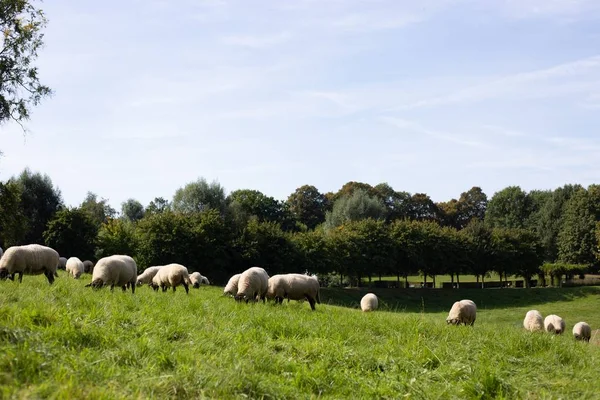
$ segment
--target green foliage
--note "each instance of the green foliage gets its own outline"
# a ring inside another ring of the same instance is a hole
[[[385,219],[386,215],[386,209],[383,203],[379,198],[371,196],[362,189],[357,189],[350,195],[340,197],[334,204],[332,211],[326,213],[325,229],[331,229],[340,226],[350,221],[357,221],[368,218],[379,219]]]
[[[487,207],[487,197],[479,187],[472,187],[469,191],[463,192],[458,200],[453,199],[445,203],[439,203],[438,206],[443,216],[443,223],[448,226],[451,226],[457,229],[462,229],[468,225],[470,221],[474,219],[483,221]]]
[[[48,228],[43,234],[46,245],[56,250],[61,256],[68,257],[75,256],[83,260],[94,258],[95,247],[95,243],[98,233],[98,228],[92,220],[88,213],[80,209],[66,209],[59,210],[54,217],[48,224]]]
[[[244,189],[246,190],[237,190],[232,192],[227,199],[229,206],[230,213],[233,217],[237,225],[245,226],[248,222],[250,218],[255,218],[261,222],[276,222],[285,230],[292,230],[295,226],[291,212],[288,210],[287,205],[271,197],[265,196],[261,191]]]
[[[574,264],[592,264],[595,260],[594,252],[597,247],[596,237],[595,236],[596,222],[600,220],[600,191],[598,186],[592,185],[587,190],[580,189],[573,193],[564,206],[563,222],[557,238],[558,252],[558,258],[560,262]]]
[[[99,201],[97,195],[91,192],[88,192],[85,199],[81,204],[79,208],[89,214],[92,220],[99,229],[102,224],[116,217],[116,210],[108,204],[108,200],[103,198]]]
[[[528,287],[532,277],[540,272],[540,266],[543,260],[543,249],[539,243],[535,234],[529,230],[519,229],[495,229],[492,233],[493,261],[494,269],[498,274],[523,276]]]
[[[27,221],[28,229],[24,239],[25,244],[35,243],[44,244],[43,233],[47,227],[48,222],[52,219],[58,210],[63,206],[60,189],[54,187],[49,176],[38,173],[32,173],[29,169],[25,169],[15,181],[20,187],[20,208]]]
[[[300,271],[307,271],[311,273],[315,273],[324,274],[330,272],[330,253],[327,244],[326,237],[322,229],[304,232],[300,232],[290,236],[298,257],[298,266]]]
[[[518,186],[510,186],[494,194],[488,203],[485,215],[485,221],[490,227],[507,228],[517,228],[522,229],[526,228],[526,222],[531,212],[531,198]]]
[[[407,192],[396,192],[391,186],[386,183],[382,183],[375,186],[374,189],[376,196],[382,200],[387,210],[387,221],[393,221],[399,219],[411,217],[412,201],[411,195]]]
[[[328,201],[324,195],[320,193],[316,187],[309,185],[304,185],[295,190],[288,198],[287,201],[290,211],[297,220],[311,230],[325,221],[325,213],[328,206]]]
[[[442,213],[436,204],[431,200],[429,196],[423,193],[416,193],[411,197],[409,213],[409,218],[416,220],[423,221],[438,221],[438,222],[442,220]]]
[[[146,214],[160,213],[171,210],[171,205],[169,201],[161,197],[157,197],[149,203],[149,204],[146,208]]]
[[[0,243],[7,248],[16,245],[24,244],[28,229],[28,220],[24,214],[21,205],[21,186],[13,180],[10,180],[5,183],[0,183]]]
[[[130,255],[137,259],[136,255],[137,253],[138,243],[136,235],[135,226],[132,222],[121,219],[109,219],[107,222],[102,224],[98,233],[97,244],[96,258],[100,258],[118,254]]]
[[[177,189],[172,202],[172,207],[174,211],[187,213],[200,212],[212,209],[218,210],[223,215],[226,209],[226,203],[225,190],[218,182],[214,181],[209,184],[203,177],[196,181],[188,183],[182,188]]]
[[[223,297],[221,287],[203,287],[189,292],[157,293],[143,286],[135,294],[85,288],[86,280],[73,280],[60,270],[60,276],[51,288],[42,276],[26,278],[21,285],[11,282],[0,282],[0,365],[2,369],[2,398],[185,399],[310,399],[390,399],[399,398],[434,399],[550,398],[595,399],[600,388],[596,373],[600,347],[575,341],[570,333],[558,336],[523,331],[522,321],[527,310],[536,308],[544,315],[555,313],[566,319],[568,332],[575,322],[583,319],[595,327],[600,325],[597,306],[598,288],[522,290],[374,291],[380,299],[380,311],[367,314],[356,309],[366,290],[321,289],[323,301],[313,313],[306,303],[291,302],[276,306],[271,303],[248,306]],[[472,297],[479,307],[475,327],[446,326],[445,319],[453,301]]]
[[[122,217],[129,221],[134,222],[138,221],[144,217],[145,211],[143,205],[138,201],[134,199],[129,199],[121,204],[122,208],[121,210]]]
[[[493,230],[483,222],[478,220],[473,220],[460,232],[465,236],[468,254],[469,266],[470,272],[474,275],[484,277],[489,271],[493,270],[494,262],[492,257],[493,253],[493,249],[492,236]]]
[[[2,33],[2,47],[0,51],[0,123],[11,119],[20,124],[30,116],[31,107],[38,105],[42,98],[51,95],[51,89],[39,82],[37,67],[33,64],[37,56],[38,51],[43,45],[43,38],[42,29],[46,26],[47,21],[42,10],[35,7],[32,1],[22,0],[0,0],[0,29]]]
[[[562,276],[566,276],[567,278],[571,278],[575,275],[582,275],[588,273],[590,269],[588,265],[578,264],[556,263],[545,263],[539,268],[544,276],[548,276],[552,279],[550,280],[554,285],[558,279],[558,284],[560,287],[561,283]]]

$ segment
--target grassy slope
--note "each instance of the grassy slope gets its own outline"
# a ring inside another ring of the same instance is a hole
[[[357,304],[362,291],[323,290],[324,301],[348,306],[321,305],[312,313],[307,303],[289,303],[282,306],[238,304],[221,296],[220,288],[204,287],[187,295],[182,289],[174,293],[155,293],[144,286],[135,294],[104,290],[95,292],[83,287],[90,275],[78,282],[62,275],[51,288],[42,277],[24,277],[24,283],[0,282],[0,388],[2,397],[103,398],[202,398],[262,398],[397,398],[409,393],[411,398],[593,398],[600,390],[596,369],[600,358],[600,348],[573,341],[570,334],[559,337],[522,332],[521,322],[526,310],[536,307],[545,315],[553,311],[566,318],[569,334],[575,320],[586,320],[595,328],[600,326],[597,310],[598,288],[464,291],[421,290],[407,291],[380,291],[384,302],[399,312],[382,311],[366,315],[351,307]],[[449,327],[443,322],[453,299],[460,297],[471,297],[481,305],[475,327]]]

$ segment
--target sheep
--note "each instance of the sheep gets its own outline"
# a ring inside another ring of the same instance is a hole
[[[66,272],[70,273],[73,277],[73,278],[78,279],[84,271],[84,265],[82,261],[78,258],[76,257],[71,257],[67,260],[66,267]]]
[[[263,268],[257,267],[251,267],[242,273],[239,280],[237,293],[235,297],[236,301],[240,301],[245,300],[246,304],[250,300],[256,301],[257,295],[265,303],[267,288],[268,290],[268,281],[269,277],[267,273]]]
[[[3,254],[3,250],[0,246],[0,258],[1,258]]]
[[[93,272],[94,264],[93,262],[89,260],[84,260],[86,261],[83,261],[84,268],[84,272],[87,273],[91,273]]]
[[[15,246],[9,247],[0,259],[0,278],[7,278],[14,280],[15,274],[19,273],[19,282],[22,283],[23,274],[34,275],[44,274],[48,280],[49,284],[54,283],[54,278],[58,276],[56,270],[59,258],[58,253],[52,248],[36,244],[29,244],[31,245]]]
[[[311,276],[300,274],[293,274],[285,274],[275,275],[269,278],[268,281],[266,297],[270,299],[275,299],[276,303],[282,304],[284,298],[291,300],[296,300],[300,301],[305,299],[308,300],[312,310],[315,310],[315,303],[320,303],[319,283],[316,275]]]
[[[137,278],[137,283],[136,281],[137,286],[140,286],[144,284],[147,284],[151,286],[152,280],[162,266],[152,266],[154,267],[149,267],[144,270],[142,274],[140,274]]]
[[[582,340],[588,342],[590,341],[591,335],[591,329],[590,325],[585,322],[578,322],[573,328],[573,334],[575,339],[578,340]]]
[[[68,261],[66,257],[59,257],[58,261],[57,269],[67,270],[66,269],[66,265],[67,261]]]
[[[476,319],[476,306],[474,302],[470,300],[462,300],[454,303],[452,307],[446,320],[447,324],[460,325],[461,323],[465,325],[469,325],[473,326]]]
[[[238,288],[238,283],[241,276],[241,274],[234,274],[229,280],[227,284],[224,289],[224,295],[234,296],[237,294]]]
[[[178,285],[183,285],[187,294],[189,294],[189,288],[190,280],[187,268],[179,264],[174,263],[159,268],[150,285],[156,292],[160,286],[165,293],[169,287],[173,287],[173,292],[175,292]]]
[[[544,331],[544,320],[542,315],[539,311],[535,310],[531,310],[527,312],[523,322],[523,325],[525,329],[532,332],[539,331]]]
[[[372,293],[367,293],[367,294],[363,296],[360,303],[361,309],[364,312],[368,312],[376,310],[378,307],[378,299],[376,295]]]
[[[194,288],[199,288],[201,284],[210,284],[209,279],[204,276],[202,276],[199,272],[195,272],[191,274],[190,275],[190,281],[191,281]]]
[[[101,258],[97,263],[94,268],[92,276],[92,282],[85,286],[97,289],[109,284],[112,292],[115,285],[121,287],[124,291],[131,285],[132,294],[135,294],[135,289],[137,278],[137,266],[134,260],[130,256],[124,255],[112,255],[112,256]]]
[[[565,321],[560,317],[556,315],[548,315],[544,321],[544,326],[546,331],[550,333],[554,333],[558,335],[564,333],[565,329]]]

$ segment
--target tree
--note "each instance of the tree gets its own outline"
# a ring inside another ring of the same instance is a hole
[[[163,212],[171,210],[171,205],[169,201],[161,197],[157,197],[153,200],[152,200],[146,208],[146,214],[150,214],[163,213]]]
[[[332,204],[339,199],[343,197],[347,197],[353,195],[355,191],[360,190],[367,193],[370,197],[376,195],[374,188],[369,184],[360,182],[350,181],[345,184],[334,194],[332,194],[330,200]]]
[[[79,208],[83,211],[87,212],[90,216],[98,228],[104,223],[107,223],[111,219],[115,218],[116,214],[116,210],[108,204],[108,200],[103,198],[99,201],[97,195],[91,192],[87,192],[86,198],[84,200],[81,204]]]
[[[484,219],[488,204],[487,195],[478,187],[472,187],[469,191],[461,193],[461,195],[457,203],[456,229],[461,229],[465,228],[471,220],[475,219],[483,221]]]
[[[488,204],[485,216],[485,221],[490,227],[507,228],[517,228],[522,229],[526,228],[526,222],[531,212],[531,198],[518,186],[510,186],[494,194]]]
[[[136,257],[137,254],[138,244],[135,227],[130,221],[119,219],[109,219],[107,222],[103,223],[98,233],[97,240],[97,248],[96,255],[97,259],[116,254],[124,254]],[[142,266],[138,264],[138,270]]]
[[[28,230],[28,221],[21,207],[21,187],[12,179],[4,183],[0,183],[0,244],[6,248],[11,246],[25,244],[25,236]]]
[[[387,222],[409,217],[412,208],[411,203],[412,199],[410,194],[407,192],[396,192],[391,186],[386,183],[380,183],[374,187],[374,191],[377,197],[381,199],[387,210]]]
[[[297,220],[311,230],[325,221],[325,214],[328,206],[328,202],[324,194],[321,194],[316,187],[309,185],[304,185],[297,189],[288,197],[287,202],[291,212]]]
[[[410,206],[408,214],[409,218],[420,221],[438,221],[438,222],[442,220],[442,214],[436,204],[432,201],[428,195],[421,193],[415,193],[411,198],[410,202]]]
[[[98,232],[98,228],[87,212],[80,209],[70,209],[66,208],[58,211],[52,220],[48,223],[48,227],[43,235],[46,245],[51,247],[57,251],[62,256],[68,257],[73,256],[79,257],[82,260],[94,258],[95,243]]]
[[[460,232],[465,235],[468,258],[468,265],[471,273],[477,277],[477,282],[481,276],[483,282],[486,275],[493,269],[494,265],[492,256],[493,254],[492,231],[484,222],[474,219]]]
[[[560,262],[572,264],[592,264],[595,260],[595,250],[597,246],[595,234],[596,224],[600,219],[600,186],[592,185],[587,190],[581,189],[575,192],[567,202],[564,209],[564,220],[558,235],[557,243],[558,247],[558,257]]]
[[[46,26],[47,21],[41,9],[35,8],[31,2],[26,0],[1,0],[0,5],[0,28],[3,34],[2,45],[0,52],[0,123],[11,119],[22,125],[22,121],[29,119],[31,107],[38,105],[42,98],[51,94],[50,88],[41,84],[38,77],[38,70],[33,64],[37,56],[38,51],[43,45],[43,35],[41,31]]]
[[[346,195],[338,199],[334,204],[332,212],[326,212],[326,217],[325,226],[327,230],[341,225],[349,221],[356,221],[367,218],[380,219],[385,219],[386,215],[386,209],[382,201],[378,198],[371,196],[362,189],[357,189],[350,195]]]
[[[225,190],[218,182],[214,181],[209,184],[203,177],[196,181],[188,183],[184,187],[177,190],[173,198],[172,205],[174,211],[188,213],[205,211],[209,209],[214,209],[218,211],[223,215],[226,209],[226,203]]]
[[[401,277],[405,277],[405,287],[408,288],[408,276],[417,274],[420,268],[422,262],[417,247],[420,242],[421,238],[419,226],[420,222],[412,220],[397,220],[393,222],[390,227],[390,236],[394,244],[395,250],[395,262],[392,268],[397,277],[399,282]]]
[[[59,189],[54,187],[49,176],[38,173],[32,173],[29,169],[25,169],[15,181],[20,187],[21,196],[20,201],[22,211],[27,220],[28,230],[23,241],[29,243],[44,244],[43,233],[47,227],[47,223],[53,218],[55,214],[62,206],[61,193]]]
[[[138,201],[131,198],[121,204],[121,213],[123,218],[132,222],[136,222],[144,217],[145,211],[143,205]]]

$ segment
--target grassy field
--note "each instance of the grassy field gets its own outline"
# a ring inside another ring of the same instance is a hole
[[[595,328],[600,327],[598,304],[600,288],[451,290],[376,290],[382,301],[382,311],[363,315],[356,307],[365,289],[322,289],[322,304],[312,313],[307,303],[241,305],[221,296],[222,288],[205,286],[198,290],[157,293],[144,286],[135,293],[84,288],[91,276],[75,281],[62,274],[51,287],[43,277],[24,276],[23,283],[0,282],[0,388],[2,398],[253,398],[280,399],[337,398],[341,399],[378,398],[448,399],[455,398],[596,398],[600,390],[597,368],[600,362],[600,346],[573,341],[570,331],[574,323],[584,319]],[[568,333],[558,337],[547,334],[523,332],[521,325],[525,312],[531,308],[565,317]],[[445,318],[453,301],[468,297],[477,302],[479,309],[475,327],[446,326]]]

